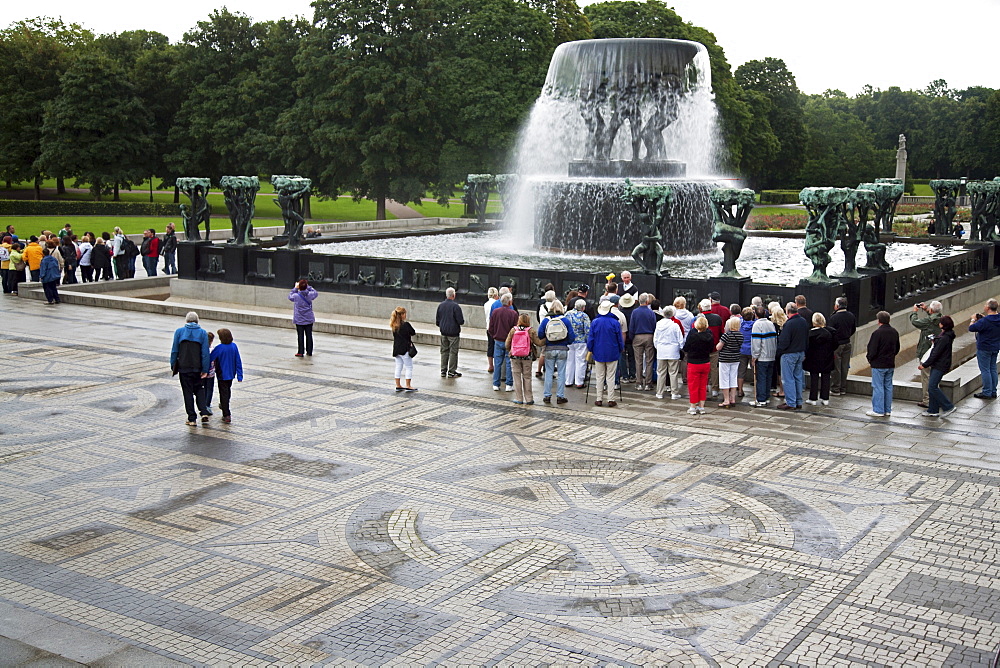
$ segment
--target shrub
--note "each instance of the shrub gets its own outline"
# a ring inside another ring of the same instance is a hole
[[[760,195],[760,204],[799,204],[799,190],[763,190]]]
[[[747,229],[756,230],[804,230],[808,222],[808,216],[789,214],[777,214],[775,215],[769,215],[751,216],[746,226]]]
[[[178,205],[170,203],[128,202],[101,202],[70,200],[0,200],[0,215],[28,216],[39,215],[66,216],[84,216],[88,215],[111,216],[178,216]]]

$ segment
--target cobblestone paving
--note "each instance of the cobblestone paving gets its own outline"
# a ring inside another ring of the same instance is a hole
[[[247,382],[234,387],[234,424],[186,428],[177,383],[165,376],[165,352],[136,342],[106,347],[69,342],[58,331],[45,336],[11,335],[0,340],[3,368],[31,371],[0,378],[5,418],[0,435],[0,601],[93,630],[182,662],[214,664],[496,664],[988,666],[1000,638],[1000,568],[996,564],[1000,513],[1000,472],[714,429],[710,421],[651,424],[610,413],[518,408],[494,398],[437,392],[397,395],[381,379],[333,379],[330,374],[247,364]],[[336,359],[378,365],[382,374],[388,360],[371,353]],[[159,348],[177,322],[163,318]]]

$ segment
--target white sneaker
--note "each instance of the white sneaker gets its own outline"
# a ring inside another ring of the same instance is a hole
[[[817,406],[817,402],[818,401],[809,399],[810,400],[805,400],[805,402],[804,403],[815,406],[816,404]]]
[[[706,410],[704,407],[700,407],[700,405],[697,409],[698,414],[705,414]]]
[[[770,404],[767,401],[763,402],[752,401],[748,404],[753,407],[766,407]]]
[[[925,417],[932,417],[936,418],[940,417],[940,413],[931,413],[927,411],[923,411],[920,415],[920,416]]]
[[[828,406],[830,402],[829,401],[828,399],[824,399],[820,401],[823,406]]]
[[[874,410],[870,410],[865,413],[866,416],[873,417],[884,417],[887,415],[886,414],[875,412]]]
[[[682,398],[682,395],[678,394],[672,394],[670,399],[677,400]]]
[[[514,390],[513,386],[508,385],[505,387],[505,391],[508,392],[513,392]]]
[[[696,415],[698,412],[697,408],[694,406],[690,406],[687,412],[689,414]]]
[[[494,385],[493,388],[494,391],[500,391],[500,386],[498,385]]]
[[[719,394],[717,391],[713,391],[711,394],[711,398],[714,398],[712,399],[718,398]]]
[[[941,414],[941,418],[949,416],[954,413],[957,409],[957,406],[953,406],[953,408],[951,409],[946,410]]]
[[[663,399],[664,397],[664,395],[662,394],[655,394],[655,398],[658,399]]]

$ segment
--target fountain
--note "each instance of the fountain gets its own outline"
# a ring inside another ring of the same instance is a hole
[[[519,142],[516,170],[522,179],[513,222],[531,226],[535,247],[593,254],[616,253],[643,244],[643,225],[636,210],[621,196],[623,178],[630,178],[642,187],[668,186],[672,194],[660,242],[665,254],[685,253],[712,249],[712,214],[708,194],[719,185],[711,176],[715,169],[716,112],[710,89],[709,61],[705,47],[695,42],[664,39],[607,39],[563,43],[554,52],[542,94],[536,103]]]

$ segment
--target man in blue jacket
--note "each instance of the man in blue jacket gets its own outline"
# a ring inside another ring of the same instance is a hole
[[[810,324],[798,313],[798,307],[791,302],[786,305],[787,320],[778,337],[777,352],[781,357],[781,374],[786,399],[786,403],[777,407],[782,410],[800,410],[802,406],[804,385],[804,373],[803,364],[806,350],[808,346],[808,339]]]
[[[977,314],[970,320],[969,331],[976,333],[977,359],[982,379],[982,392],[974,394],[974,397],[984,399],[996,399],[998,382],[997,357],[1000,350],[1000,315],[998,311],[1000,304],[996,299],[989,299],[986,303],[983,315]]]
[[[618,404],[612,399],[612,386],[616,373],[619,359],[624,349],[624,344],[621,326],[617,316],[611,314],[611,301],[606,301],[601,303],[598,309],[598,317],[594,319],[591,325],[587,340],[587,349],[593,355],[596,392],[595,406],[603,406],[602,396],[607,383],[608,386],[608,407],[614,407]]]
[[[192,311],[186,314],[186,325],[175,330],[170,357],[170,362],[173,373],[179,376],[187,417],[187,426],[197,425],[195,409],[196,405],[202,422],[207,423],[211,412],[206,404],[204,379],[208,376],[210,358],[207,332],[200,327],[198,314]]]

